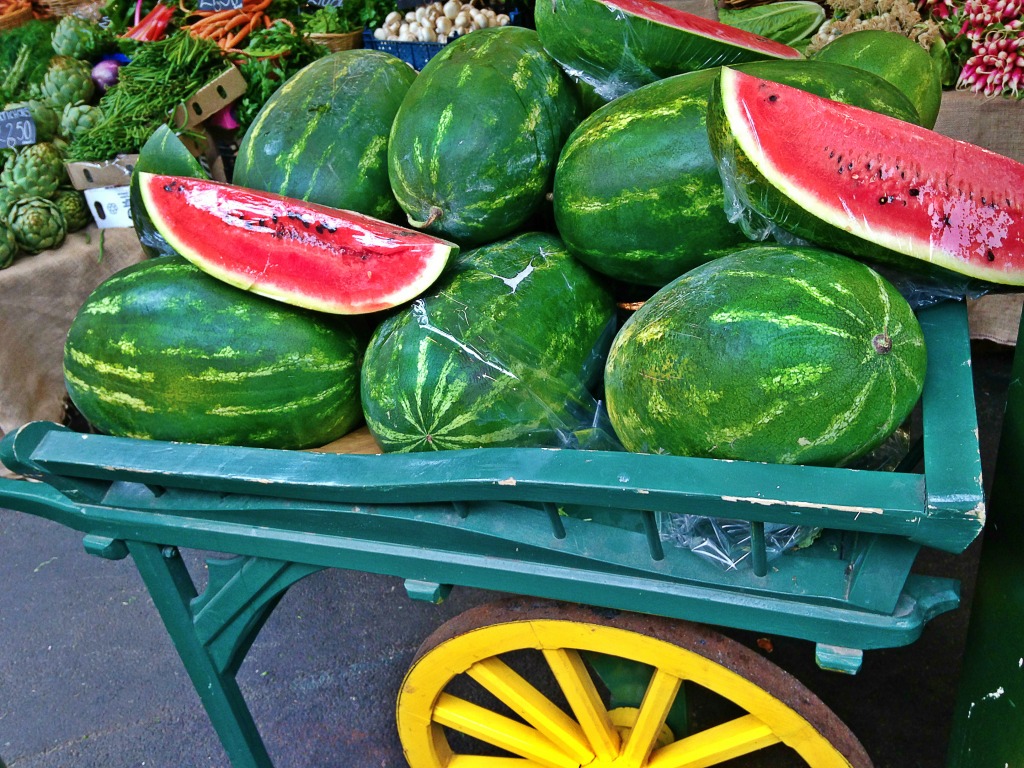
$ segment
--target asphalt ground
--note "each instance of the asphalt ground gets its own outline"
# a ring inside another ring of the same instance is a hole
[[[131,560],[109,561],[86,555],[78,533],[28,515],[0,510],[0,762],[10,768],[196,768],[229,764]],[[406,766],[394,728],[394,698],[403,674],[420,642],[445,620],[496,595],[458,588],[440,607],[408,600],[399,580],[333,569],[311,575],[289,589],[257,638],[237,677],[276,768],[376,768]],[[814,665],[812,644],[780,637],[735,636],[802,680],[842,718],[862,742],[878,768],[939,768],[944,765],[980,541],[958,556],[924,552],[916,570],[955,576],[963,580],[963,606],[930,622],[919,641],[908,647],[866,652],[862,669],[855,677],[821,671]],[[990,483],[1013,350],[986,342],[973,342],[974,369],[984,472]],[[201,587],[207,553],[186,552],[186,562]]]

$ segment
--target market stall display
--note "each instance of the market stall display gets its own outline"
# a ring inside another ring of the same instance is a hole
[[[63,105],[71,162],[121,162],[135,189],[133,235],[156,256],[109,276],[79,304],[63,345],[65,386],[91,432],[28,423],[2,444],[7,467],[53,484],[53,491],[0,482],[3,502],[85,531],[92,552],[115,559],[132,553],[165,613],[192,612],[194,588],[161,546],[220,546],[260,576],[210,578],[210,601],[235,600],[232,617],[170,628],[227,749],[238,765],[271,765],[232,678],[276,598],[296,580],[321,567],[364,567],[409,578],[411,596],[439,600],[451,582],[771,631],[814,640],[821,666],[855,673],[866,649],[911,643],[931,617],[958,604],[954,582],[909,573],[921,545],[961,553],[983,529],[984,511],[963,300],[1020,285],[1024,254],[1024,163],[933,132],[953,68],[968,89],[978,70],[938,38],[860,27],[849,9],[791,20],[763,34],[643,0],[557,0],[536,6],[536,27],[487,21],[443,41],[432,39],[465,8],[387,9],[368,4],[330,13],[264,0],[221,12],[110,0],[110,33],[128,55],[100,97],[73,56],[56,52],[35,81],[37,101]],[[557,635],[547,661],[572,712],[562,710],[495,655],[524,649],[513,620],[496,622],[494,648],[464,640],[483,628],[475,618],[428,643],[399,699],[398,723],[411,765],[435,768],[483,749],[555,766],[599,760],[631,768],[680,763],[693,745],[672,713],[692,649],[684,638],[659,661],[641,652],[646,640],[627,641],[624,667],[642,661],[646,696],[612,718],[618,687],[601,699],[596,681],[620,629],[567,611],[574,633]],[[768,699],[718,684],[747,663],[737,660],[705,682],[748,713],[699,733],[715,764],[781,741],[808,766],[871,765],[854,737],[818,707],[792,706],[774,680],[743,681]],[[311,41],[349,25],[355,8],[368,35],[398,22],[399,43],[439,46],[420,69],[370,46],[331,52]],[[60,171],[43,141],[9,154],[0,178],[9,190],[58,193]],[[10,232],[25,253],[58,236],[66,215],[42,193],[11,205],[35,223]],[[295,451],[339,444],[363,421],[382,456],[342,457]],[[481,681],[518,719],[460,697],[460,673]],[[245,81],[244,93],[221,94],[215,111],[197,95],[229,73]],[[198,146],[205,142],[234,156],[220,179]],[[706,530],[748,532],[712,553]]]

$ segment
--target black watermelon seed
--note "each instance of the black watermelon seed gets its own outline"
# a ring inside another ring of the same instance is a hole
[[[909,194],[914,197],[918,196],[920,192],[919,193],[919,189],[915,188],[912,188],[909,190]]]
[[[994,262],[996,257],[994,253],[989,249],[986,253],[986,257],[989,262]]]
[[[773,94],[767,99],[771,102],[775,102],[779,99],[777,94]]]

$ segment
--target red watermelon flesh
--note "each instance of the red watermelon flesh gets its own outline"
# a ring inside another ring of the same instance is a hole
[[[417,297],[437,279],[458,246],[441,239],[360,214],[213,181],[144,173],[140,175],[143,202],[157,229],[176,251],[207,273],[227,283],[288,304],[334,314],[362,314],[391,308]]]
[[[600,0],[609,9],[671,27],[682,29],[694,34],[733,45],[740,45],[780,59],[802,59],[803,55],[795,48],[747,31],[649,0]]]
[[[850,235],[897,254],[993,283],[1024,285],[1024,164],[969,143],[949,138],[927,129],[726,68],[721,75],[721,106],[737,149],[793,208],[762,212],[785,229],[788,221],[803,221],[795,233],[822,244]]]

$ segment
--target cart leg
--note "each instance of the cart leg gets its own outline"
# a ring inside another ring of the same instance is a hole
[[[1024,497],[1024,318],[1010,378],[974,595],[971,609],[962,668],[951,731],[947,764],[948,768],[1000,768],[1020,765],[1024,755],[1024,567],[1020,556],[1024,542],[1024,516],[1021,508]]]
[[[210,583],[205,593],[200,597],[177,549],[144,542],[127,541],[127,546],[200,698],[234,768],[272,768],[272,763],[235,678],[242,661],[258,631],[288,586],[319,568],[292,563],[254,558],[235,558],[211,569]]]

